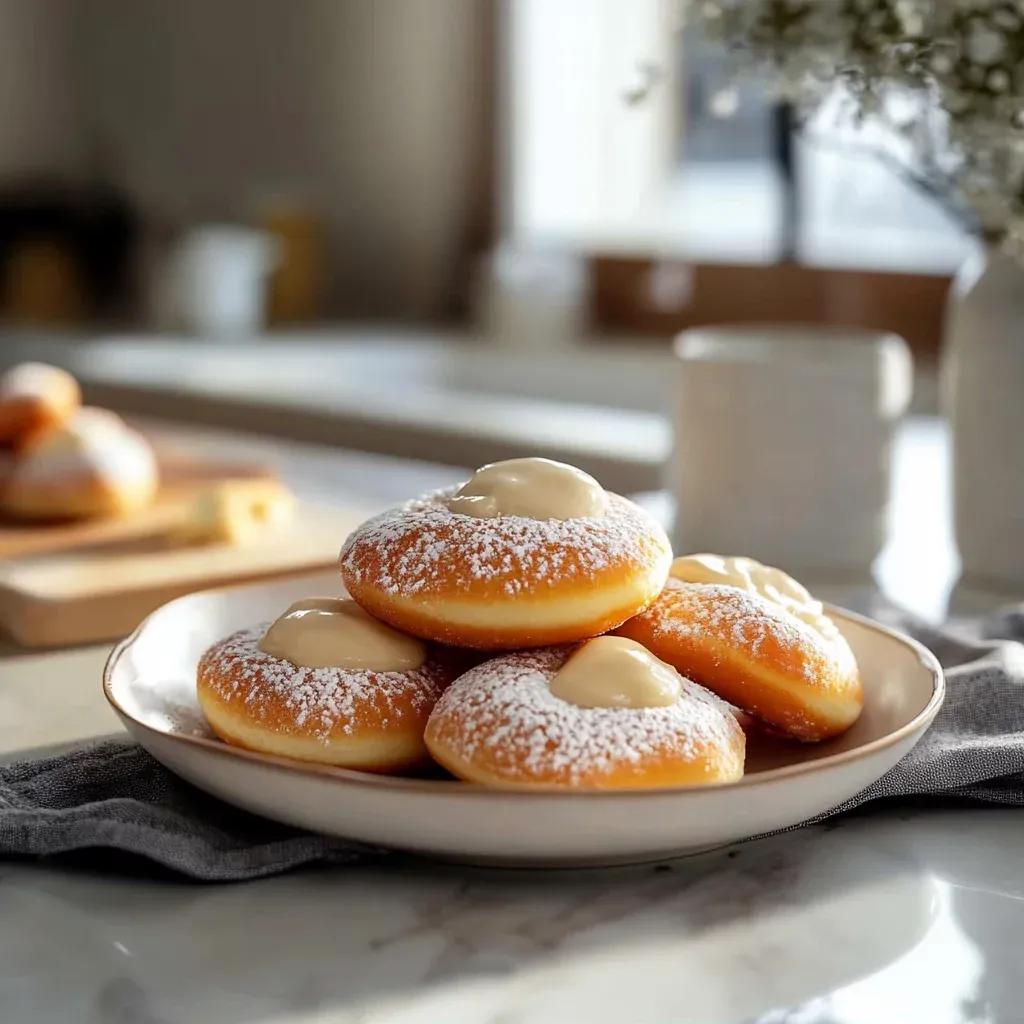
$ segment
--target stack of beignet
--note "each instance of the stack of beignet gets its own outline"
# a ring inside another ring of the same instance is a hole
[[[664,531],[646,512],[573,467],[543,459],[517,459],[484,467],[460,488],[414,501],[365,523],[347,539],[340,555],[341,577],[349,596],[299,602],[273,622],[236,633],[205,652],[198,669],[199,701],[214,732],[228,743],[296,759],[378,772],[414,770],[433,760],[460,779],[483,785],[618,789],[723,783],[743,776],[746,740],[742,722],[755,721],[793,739],[812,743],[838,735],[854,723],[862,707],[861,682],[851,650],[820,604],[787,575],[747,559],[692,556],[674,560]]]
[[[0,375],[0,513],[20,520],[45,521],[128,515],[152,503],[158,488],[157,461],[148,442],[110,411],[82,406],[79,384],[65,370],[37,363],[23,363]]]

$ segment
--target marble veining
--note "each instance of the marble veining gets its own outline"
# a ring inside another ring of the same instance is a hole
[[[0,1018],[26,1024],[191,1024],[287,1021],[312,1024],[537,1024],[582,1020],[592,1024],[862,1024],[994,1024],[1024,1020],[1024,984],[1017,960],[1024,941],[1024,873],[1019,869],[1024,817],[1018,810],[884,811],[668,864],[629,869],[553,873],[470,869],[397,859],[384,866],[320,869],[242,885],[212,886],[107,877],[92,871],[7,865],[0,867]]]

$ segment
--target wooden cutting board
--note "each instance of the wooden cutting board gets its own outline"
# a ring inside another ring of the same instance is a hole
[[[52,647],[117,639],[132,631],[148,614],[167,601],[197,590],[307,572],[333,565],[346,535],[375,510],[299,504],[294,519],[285,526],[269,530],[255,543],[236,546],[222,543],[182,546],[170,540],[167,532],[181,517],[181,511],[202,489],[223,481],[274,476],[270,470],[259,465],[223,462],[195,462],[180,458],[161,458],[162,487],[160,497],[149,510],[127,519],[35,526],[0,522],[0,629],[26,647]]]

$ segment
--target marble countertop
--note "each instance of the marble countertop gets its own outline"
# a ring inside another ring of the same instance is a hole
[[[756,1021],[760,1024],[977,1024],[1024,1020],[1024,985],[1016,953],[1024,944],[1024,816],[1018,810],[900,808],[870,812],[735,848],[659,865],[600,872],[502,872],[436,865],[400,858],[373,865],[311,870],[244,885],[198,885],[96,868],[0,864],[0,1021],[21,1024],[238,1024],[255,1021],[351,1024],[724,1024]],[[0,759],[111,733],[118,729],[97,685],[105,647],[42,653],[0,651]],[[299,491],[390,503],[409,493],[453,482],[459,470],[235,438],[231,451],[278,458]],[[940,515],[923,527],[901,502],[894,541],[879,574],[924,615],[940,614],[935,591],[949,586],[956,567],[935,553],[949,526]],[[942,499],[941,449],[934,449],[934,432],[909,430],[901,448],[926,503]]]
[[[484,871],[401,860],[374,866],[314,870],[244,885],[200,886],[13,865],[0,866],[0,1017],[21,1024],[239,1024],[258,1021],[300,1024],[723,1024],[991,1024],[1023,1020],[1019,951],[1024,942],[1024,879],[1018,855],[1024,843],[1024,814],[1004,810],[890,811],[879,812],[666,864],[614,871],[538,873]]]

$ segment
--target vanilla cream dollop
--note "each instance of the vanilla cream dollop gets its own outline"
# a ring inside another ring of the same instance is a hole
[[[583,708],[652,708],[672,705],[679,699],[682,689],[681,677],[675,669],[658,659],[639,643],[625,638],[610,636],[601,636],[586,642],[570,657],[552,679],[551,692],[556,697]]]
[[[427,645],[416,639],[405,635],[374,619],[350,599],[310,598],[296,602],[270,626],[258,645],[260,650],[274,657],[289,661],[299,667],[386,672],[414,671],[423,665],[427,656]]]
[[[482,467],[447,503],[451,511],[478,518],[493,518],[501,516],[515,516],[539,520],[566,520],[576,518],[603,516],[607,508],[607,495],[595,479],[575,467],[543,458],[521,458],[494,463]]]
[[[835,637],[838,628],[824,612],[822,603],[814,598],[801,584],[782,571],[745,557],[727,557],[709,554],[697,554],[675,558],[670,569],[670,576],[685,582],[731,586],[760,596],[781,607],[827,637]]]

